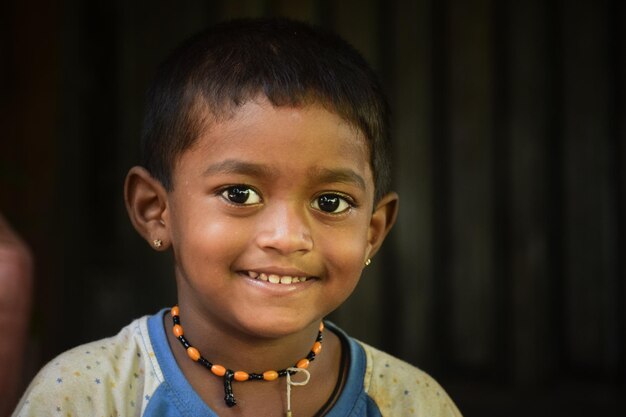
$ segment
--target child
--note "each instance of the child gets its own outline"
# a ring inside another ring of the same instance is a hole
[[[376,78],[360,55],[341,39],[297,22],[267,19],[234,21],[217,26],[185,43],[163,64],[150,91],[142,140],[142,165],[130,169],[125,186],[126,205],[134,227],[156,251],[173,251],[179,305],[135,321],[114,337],[73,349],[49,363],[31,384],[14,415],[131,416],[407,416],[460,416],[459,412],[443,390],[431,378],[414,367],[355,340],[322,319],[346,300],[395,221],[399,197],[389,190],[389,142],[386,104]]]

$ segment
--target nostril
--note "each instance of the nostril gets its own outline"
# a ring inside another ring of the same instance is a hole
[[[309,220],[305,211],[300,209],[297,203],[279,201],[265,207],[264,212],[264,217],[259,223],[258,233],[256,237],[258,245],[262,248],[275,250],[283,254],[305,251],[310,251],[313,247],[313,241],[310,228]]]
[[[274,229],[276,230],[260,233],[257,237],[257,242],[260,247],[266,249],[272,249],[284,254],[298,252],[306,252],[312,250],[313,246],[313,240],[309,234],[301,233],[294,233],[284,229]]]

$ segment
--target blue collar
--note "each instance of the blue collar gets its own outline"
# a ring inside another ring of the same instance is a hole
[[[163,383],[176,404],[185,413],[189,415],[203,415],[217,417],[217,414],[206,405],[184,376],[176,361],[167,341],[163,319],[165,314],[170,309],[164,309],[148,318],[148,331],[154,352],[164,377]],[[349,346],[349,364],[345,383],[338,399],[325,416],[330,417],[344,417],[350,414],[356,407],[360,397],[364,394],[364,379],[366,364],[366,357],[363,349],[355,340],[351,338],[342,330],[330,322],[325,322],[325,326],[342,339],[344,346]]]

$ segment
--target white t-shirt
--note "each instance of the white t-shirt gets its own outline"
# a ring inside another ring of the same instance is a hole
[[[187,381],[177,364],[168,344],[163,323],[165,309],[156,314],[135,320],[113,337],[79,346],[62,354],[45,366],[33,380],[14,412],[13,417],[44,416],[81,417],[86,416],[142,416],[147,417],[218,416],[202,400]],[[326,323],[326,327],[337,334],[349,351],[349,365],[344,386],[335,403],[325,416],[332,417],[390,417],[405,416],[428,417],[461,417],[459,411],[443,389],[428,375],[409,364],[351,338],[331,323]]]

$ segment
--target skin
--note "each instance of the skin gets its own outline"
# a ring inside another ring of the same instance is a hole
[[[16,403],[21,386],[24,352],[26,346],[27,332],[30,314],[33,279],[33,263],[31,253],[28,247],[24,242],[12,229],[4,217],[0,213],[0,327],[2,334],[8,336],[0,338],[0,416],[9,416]]]
[[[181,320],[187,337],[207,359],[234,369],[256,372],[291,366],[311,349],[321,319],[341,305],[357,286],[366,259],[375,254],[396,219],[398,195],[390,193],[374,205],[374,184],[366,142],[362,134],[338,116],[317,105],[302,107],[273,107],[265,98],[260,97],[241,106],[230,119],[211,125],[191,148],[181,154],[173,170],[173,189],[168,192],[141,167],[135,167],[127,174],[126,203],[133,224],[149,243],[160,238],[164,243],[158,250],[173,250]],[[171,319],[167,317],[165,323],[170,345],[180,367],[200,396],[220,415],[285,415],[285,381],[234,383],[234,389],[239,405],[231,409],[224,406],[222,380],[191,361],[171,332]],[[310,366],[311,382],[305,387],[292,390],[293,411],[299,415],[313,415],[327,400],[337,380],[341,349],[337,336],[326,331],[323,351]],[[306,277],[306,282],[278,284],[254,278],[257,274]],[[245,193],[235,193],[234,185]],[[328,198],[335,204],[323,204]]]

